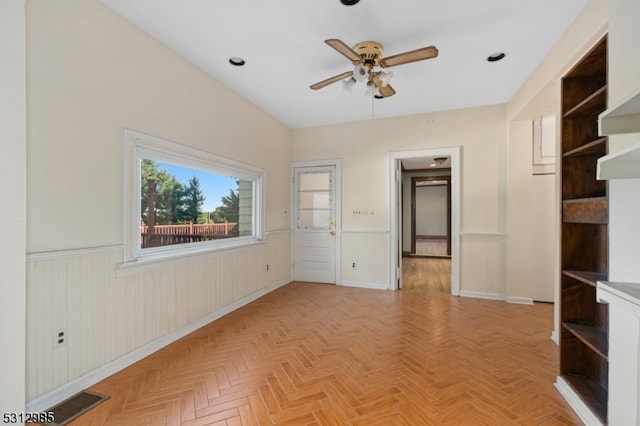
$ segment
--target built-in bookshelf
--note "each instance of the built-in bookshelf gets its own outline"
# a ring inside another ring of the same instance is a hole
[[[560,375],[563,381],[583,404],[603,423],[607,423],[608,376],[608,305],[596,302],[596,282],[608,280],[608,182],[597,179],[597,160],[608,153],[608,140],[606,136],[599,136],[598,117],[607,107],[607,40],[605,36],[562,78],[561,171],[562,221],[561,232],[561,283],[560,306],[561,331],[560,336]]]

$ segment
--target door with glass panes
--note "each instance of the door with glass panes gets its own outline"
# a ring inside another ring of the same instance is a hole
[[[298,281],[329,283],[336,283],[336,225],[335,180],[336,170],[335,166],[322,166],[318,167],[294,167],[294,182],[295,204],[294,221],[294,279]]]

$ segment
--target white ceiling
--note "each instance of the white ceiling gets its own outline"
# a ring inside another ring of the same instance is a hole
[[[588,0],[447,0],[362,0],[354,6],[345,6],[338,0],[251,0],[226,2],[213,0],[101,0],[107,5],[159,40],[169,46],[290,128],[300,128],[502,103],[509,100],[586,4]],[[394,75],[391,83],[397,94],[385,99],[375,100],[365,95],[364,85],[360,83],[348,94],[339,82],[314,92],[308,85],[353,69],[351,62],[323,42],[330,38],[338,38],[351,46],[360,41],[373,40],[384,45],[384,57],[434,44],[440,52],[437,58],[390,68]],[[497,52],[506,52],[506,59],[491,64],[485,58]],[[227,61],[233,56],[245,58],[245,67],[234,67]]]
[[[437,155],[435,156],[418,157],[406,158],[402,159],[401,162],[404,170],[427,170],[450,169],[451,167],[451,160],[449,157],[445,157],[441,155]],[[435,158],[446,158],[446,160],[439,164],[435,160]]]

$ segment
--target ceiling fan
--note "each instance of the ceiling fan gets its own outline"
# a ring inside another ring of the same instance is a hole
[[[378,68],[387,68],[408,63],[434,58],[438,56],[438,49],[434,46],[425,47],[383,58],[383,47],[380,43],[373,41],[367,41],[358,43],[351,48],[340,39],[329,39],[324,42],[333,48],[352,62],[354,69],[316,83],[310,86],[311,89],[316,90],[342,80],[344,88],[349,91],[356,82],[366,82],[368,88],[367,93],[383,98],[393,96],[396,92],[388,83],[393,74]]]

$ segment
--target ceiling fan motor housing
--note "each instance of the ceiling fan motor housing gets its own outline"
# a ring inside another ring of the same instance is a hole
[[[373,41],[366,41],[355,44],[352,48],[363,60],[367,64],[374,67],[378,67],[380,59],[383,57],[383,47],[380,43]]]

